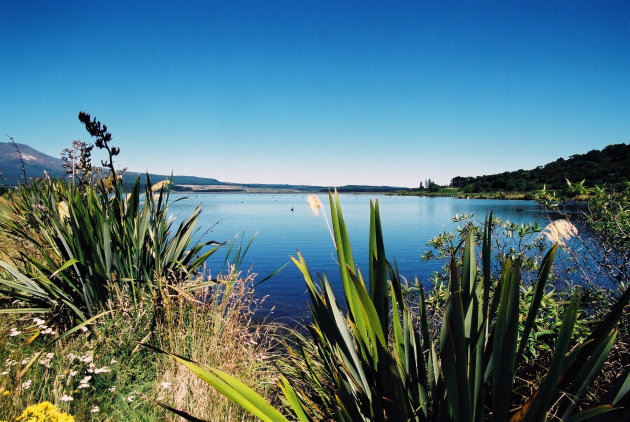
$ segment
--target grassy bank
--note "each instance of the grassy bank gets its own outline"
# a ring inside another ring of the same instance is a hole
[[[144,298],[139,306],[127,302],[117,303],[111,313],[95,321],[89,329],[53,342],[61,334],[50,314],[36,316],[1,315],[0,327],[0,420],[14,420],[27,406],[47,400],[79,420],[137,421],[176,420],[178,416],[154,403],[154,400],[208,420],[257,420],[206,385],[171,359],[139,346],[139,342],[146,342],[194,359],[205,365],[223,369],[256,386],[257,392],[273,402],[276,395],[275,376],[272,365],[273,325],[251,324],[252,301],[250,280],[239,278],[221,279],[225,287],[207,290],[204,297],[181,294],[169,295],[169,302],[163,308],[161,321],[152,327],[153,312],[148,298]]]
[[[55,180],[41,180],[11,192],[0,202],[0,420],[15,420],[28,406],[47,401],[79,420],[108,420],[127,421],[177,420],[177,416],[156,402],[211,420],[257,420],[190,374],[175,362],[140,345],[146,343],[193,358],[205,365],[222,368],[257,386],[256,390],[272,402],[277,395],[273,365],[276,326],[251,322],[257,304],[253,297],[252,276],[235,272],[213,278],[197,276],[197,270],[210,254],[200,249],[204,246],[213,250],[214,245],[204,243],[192,244],[190,238],[195,226],[197,211],[177,226],[167,220],[168,186],[163,184],[152,191],[150,183],[144,194],[136,186],[129,194],[104,185],[75,186]],[[137,206],[143,196],[144,206]]]
[[[538,200],[542,197],[548,197],[552,196],[556,200],[588,201],[597,195],[598,187],[588,187],[584,185],[584,181],[573,184],[567,181],[566,187],[559,189],[544,189],[529,191],[509,191],[495,190],[471,191],[465,188],[436,186],[433,190],[425,189],[415,189],[393,192],[392,195],[409,196],[440,197],[453,197],[461,199],[484,199],[529,200]],[[630,182],[625,182],[614,185],[608,189],[615,192],[620,193],[627,191]]]

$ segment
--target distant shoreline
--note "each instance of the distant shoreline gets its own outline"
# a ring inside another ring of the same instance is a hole
[[[450,188],[446,189],[435,192],[412,191],[404,192],[404,191],[393,193],[393,195],[406,196],[438,197],[451,197],[461,199],[485,199],[508,200],[535,200],[535,192],[505,192],[501,191],[497,192],[464,192]]]
[[[174,184],[172,188],[172,192],[181,193],[237,193],[246,194],[251,193],[255,194],[259,193],[282,194],[307,194],[328,193],[329,188],[316,186],[302,189],[259,186],[237,185],[190,185]],[[384,194],[391,194],[399,190],[394,188],[384,189],[365,187],[359,187],[355,189],[348,187],[341,187],[336,189],[340,193],[369,194],[377,193]],[[334,186],[329,189],[334,191]]]
[[[484,199],[507,200],[534,200],[534,194],[530,192],[496,192],[474,193],[466,193],[449,191],[431,192],[406,191],[394,190],[366,190],[338,189],[339,194],[360,194],[364,195],[375,194],[382,194],[390,196],[411,196],[426,197],[430,198],[435,197],[450,197],[458,199]],[[199,194],[203,193],[214,194],[302,194],[306,195],[313,194],[324,194],[328,193],[328,188],[316,188],[308,190],[286,188],[253,187],[240,185],[173,185],[172,192],[183,194]]]

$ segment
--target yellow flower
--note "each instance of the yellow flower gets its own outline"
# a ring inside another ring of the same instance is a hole
[[[60,411],[51,403],[47,401],[34,405],[28,406],[18,418],[16,418],[16,422],[74,422],[74,417],[66,413]]]

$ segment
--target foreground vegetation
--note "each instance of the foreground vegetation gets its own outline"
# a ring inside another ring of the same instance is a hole
[[[173,418],[170,412],[154,404],[151,399],[212,419],[214,415],[224,415],[227,420],[247,417],[238,407],[197,383],[172,361],[160,358],[138,345],[143,341],[192,357],[206,364],[223,368],[255,383],[259,392],[270,398],[275,386],[271,371],[272,326],[251,324],[252,313],[256,306],[252,294],[252,278],[234,271],[211,280],[198,271],[204,262],[220,246],[214,242],[193,243],[192,238],[200,210],[196,210],[176,227],[168,215],[170,185],[168,181],[151,186],[149,178],[141,192],[138,179],[130,192],[123,192],[111,158],[118,153],[105,126],[85,115],[81,115],[82,122],[108,156],[109,172],[95,178],[87,164],[80,165],[73,182],[48,179],[33,181],[5,195],[0,206],[0,243],[2,247],[0,282],[0,419],[14,420],[29,405],[46,400],[80,420],[151,420]]]
[[[56,420],[223,420],[452,421],[626,420],[630,419],[630,380],[628,290],[629,211],[628,192],[596,191],[578,184],[571,188],[592,198],[586,220],[570,222],[568,213],[542,231],[537,226],[502,223],[489,214],[480,227],[468,216],[456,216],[457,232],[440,234],[432,240],[427,259],[444,259],[446,266],[427,283],[408,282],[386,256],[378,202],[370,207],[369,267],[364,274],[356,267],[338,196],[330,195],[330,232],[337,254],[344,296],[337,298],[325,273],[315,279],[300,253],[293,260],[303,275],[310,297],[312,323],[300,331],[252,319],[258,303],[253,297],[252,276],[233,270],[213,278],[200,271],[205,260],[222,245],[215,242],[194,243],[192,239],[200,209],[178,225],[168,219],[170,182],[153,185],[148,176],[142,190],[138,179],[129,193],[123,192],[112,158],[119,154],[106,127],[83,112],[79,118],[106,156],[104,173],[96,176],[86,160],[73,167],[73,181],[39,180],[9,192],[0,203],[0,420],[23,420],[28,415],[48,415]],[[558,255],[568,256],[576,266],[580,257],[571,255],[569,237],[576,237],[576,225],[591,232],[589,250],[610,282],[607,290],[563,283],[564,275],[553,268]],[[548,192],[542,192],[539,200],[562,214],[559,200]],[[314,195],[309,202],[316,213],[323,206]]]
[[[503,256],[499,273],[493,275],[491,245],[492,215],[486,221],[482,236],[481,271],[477,270],[474,233],[468,230],[451,258],[446,296],[429,311],[422,285],[417,285],[418,297],[404,294],[399,273],[386,261],[377,203],[371,207],[369,285],[355,265],[338,198],[330,197],[335,242],[345,297],[346,313],[338,304],[326,276],[321,276],[317,287],[302,255],[293,259],[304,276],[311,298],[312,326],[308,327],[312,337],[290,350],[299,362],[283,374],[281,387],[292,417],[301,421],[328,419],[340,421],[418,420],[486,420],[537,421],[552,418],[575,421],[600,418],[626,420],[630,415],[627,408],[630,385],[630,367],[626,365],[610,384],[595,390],[594,382],[612,352],[618,333],[617,327],[630,300],[630,291],[625,289],[604,315],[576,331],[581,299],[579,291],[570,295],[560,318],[559,330],[552,333],[550,352],[532,364],[525,360],[526,351],[541,333],[541,306],[558,245],[551,247],[541,262],[537,279],[529,291],[522,291],[521,276],[522,257]],[[235,378],[215,369],[206,370],[187,359],[175,357],[218,390],[263,420],[283,421],[287,418]]]
[[[111,313],[94,322],[89,331],[76,333],[53,343],[58,333],[45,334],[49,321],[4,314],[0,320],[0,367],[0,420],[13,420],[29,405],[47,400],[79,420],[102,420],[135,421],[176,420],[176,415],[156,405],[152,400],[189,412],[207,420],[222,420],[215,415],[222,415],[223,420],[256,420],[206,386],[171,360],[160,357],[137,344],[144,340],[195,359],[202,364],[223,369],[256,386],[256,390],[269,400],[273,400],[276,389],[272,371],[272,327],[251,324],[252,296],[250,280],[225,278],[220,280],[224,287],[209,294],[204,304],[187,295],[173,295],[162,311],[163,319],[152,327],[153,314],[148,297],[143,298],[142,305],[136,306],[129,302],[116,304]]]

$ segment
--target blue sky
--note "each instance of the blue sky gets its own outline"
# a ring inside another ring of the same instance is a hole
[[[257,1],[204,2],[78,1],[5,1],[0,2],[0,131],[55,157],[75,139],[89,140],[76,115],[84,110],[107,124],[121,150],[117,165],[134,170],[213,177],[224,181],[326,185],[362,184],[412,186],[429,177],[445,184],[454,176],[480,175],[535,166],[614,143],[630,142],[630,2],[596,1],[347,2]]]

